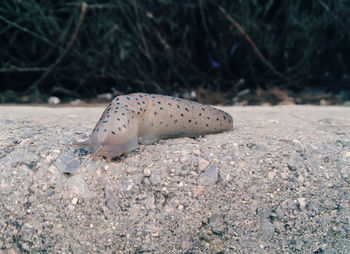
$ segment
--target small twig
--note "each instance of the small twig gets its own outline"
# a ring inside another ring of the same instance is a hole
[[[212,37],[210,33],[206,22],[204,10],[203,5],[201,0],[198,0],[201,16],[203,27],[207,34],[209,40],[212,46],[214,45]]]
[[[69,89],[67,89],[63,87],[54,86],[51,91],[53,92],[51,93],[62,93],[69,96],[73,96],[79,98],[80,96],[79,94],[74,91],[73,91]]]
[[[0,20],[1,20],[10,25],[14,27],[39,39],[51,45],[52,46],[54,46],[54,43],[50,41],[46,38],[41,36],[30,30],[25,27],[23,27],[19,25],[18,24],[11,21],[0,15]]]
[[[136,0],[134,0],[133,3],[135,11],[136,18],[136,22],[137,28],[139,32],[141,41],[142,41],[144,48],[145,49],[147,58],[151,61],[152,65],[154,65],[154,63],[149,50],[146,39],[145,38],[143,31],[138,19],[138,12],[136,2]]]
[[[348,29],[344,23],[333,13],[332,13],[330,9],[322,0],[318,0],[318,1],[323,8],[330,13],[333,17],[343,28],[345,32],[349,35],[349,33]]]
[[[11,72],[42,72],[47,70],[49,68],[41,67],[31,67],[27,68],[17,67],[13,66],[12,68],[4,68],[0,69],[1,74],[2,73]]]
[[[73,45],[76,40],[85,16],[88,6],[85,2],[83,2],[81,8],[81,12],[78,23],[73,34],[64,51],[63,52],[56,60],[34,84],[29,88],[27,90],[37,89],[39,86],[58,65],[68,53],[71,49]]]
[[[148,47],[147,42],[144,36],[143,31],[139,22],[137,22],[137,27],[140,34],[140,37],[145,49],[147,58],[152,61],[151,55]]]
[[[15,144],[1,143],[0,142],[0,146],[12,147],[16,145]]]
[[[251,38],[245,31],[243,27],[226,12],[224,8],[220,6],[219,8],[220,10],[226,17],[239,31],[245,38],[252,47],[258,56],[265,65],[274,73],[278,76],[282,78],[285,78],[285,76],[281,73],[269,62],[266,59],[254,42]]]

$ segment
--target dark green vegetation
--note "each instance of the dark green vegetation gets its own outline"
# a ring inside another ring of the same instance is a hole
[[[172,0],[145,1],[137,0],[128,1],[114,0],[99,1],[95,0],[86,1],[86,5],[72,0],[59,1],[47,0],[9,0],[0,2],[0,102],[42,102],[50,94],[68,99],[92,97],[99,93],[114,91],[125,93],[139,91],[168,94],[202,88],[234,96],[238,92],[247,88],[252,89],[277,87],[296,91],[309,87],[315,87],[336,92],[349,90],[350,42],[350,3],[346,0],[297,0],[293,1],[271,0],[265,1],[251,0],[225,1],[205,0],[176,1]],[[238,82],[242,78],[246,82]]]

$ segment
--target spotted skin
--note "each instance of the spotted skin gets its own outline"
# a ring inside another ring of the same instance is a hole
[[[233,124],[232,117],[227,113],[209,106],[187,100],[167,96],[141,93],[134,93],[134,94],[119,96],[113,99],[103,113],[100,119],[93,130],[88,140],[84,144],[90,146],[95,156],[102,156],[110,160],[121,155],[129,152],[137,148],[139,144],[151,144],[160,139],[176,137],[194,137],[202,135],[232,130]]]

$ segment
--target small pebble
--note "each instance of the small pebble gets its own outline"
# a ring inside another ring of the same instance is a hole
[[[145,168],[143,173],[145,173],[143,174],[147,177],[151,176],[152,173],[150,169],[149,168]]]
[[[193,153],[193,154],[197,155],[197,156],[201,154],[200,150],[196,149],[192,151]]]
[[[78,198],[76,197],[74,197],[71,202],[73,205],[76,205],[78,201]]]
[[[217,182],[218,178],[218,170],[216,165],[214,164],[212,164],[206,169],[204,173],[202,173],[198,180],[198,183],[201,185],[207,185],[214,184]]]
[[[51,165],[48,169],[48,171],[52,174],[57,174],[58,172],[58,170],[56,166]]]
[[[206,160],[201,158],[198,160],[198,167],[200,171],[204,171],[210,164],[211,163]]]
[[[52,96],[50,98],[49,96],[48,103],[51,104],[56,105],[60,103],[60,99],[58,97]]]
[[[110,93],[105,93],[97,95],[97,98],[100,99],[110,101],[113,97],[114,96]]]
[[[156,185],[160,184],[161,180],[161,177],[157,174],[153,173],[150,177],[150,182],[151,180],[152,185]]]
[[[271,180],[276,176],[276,171],[270,171],[268,174],[268,179]]]

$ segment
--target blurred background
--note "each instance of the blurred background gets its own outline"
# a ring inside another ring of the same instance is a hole
[[[83,102],[109,101],[115,95],[137,92],[157,93],[177,96],[210,104],[235,105],[316,104],[325,105],[350,105],[350,0],[235,0],[188,0],[184,1],[166,0],[90,0],[84,2],[69,0],[8,0],[0,2],[0,103],[69,103],[74,106]]]

